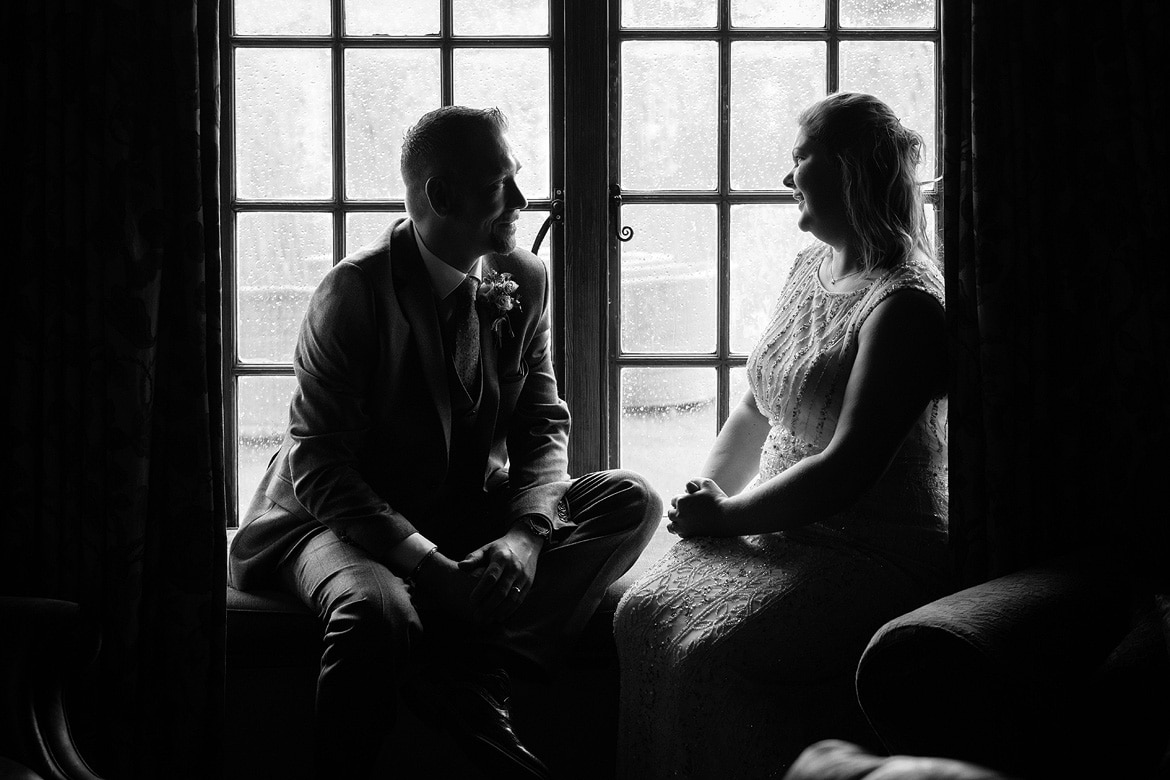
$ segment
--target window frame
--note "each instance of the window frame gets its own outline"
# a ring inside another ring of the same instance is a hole
[[[662,29],[627,31],[620,29],[620,0],[549,0],[549,28],[547,36],[472,37],[452,35],[453,0],[441,0],[439,36],[344,36],[344,0],[330,0],[332,30],[328,36],[238,36],[233,33],[234,0],[225,0],[221,13],[221,235],[223,250],[223,358],[226,485],[232,508],[228,519],[234,529],[243,508],[238,505],[238,380],[247,376],[292,376],[292,363],[246,363],[239,360],[236,326],[236,220],[241,211],[305,211],[332,214],[334,265],[344,257],[347,212],[404,212],[404,201],[347,200],[344,195],[344,48],[436,48],[440,49],[441,101],[446,106],[453,100],[453,50],[464,47],[545,47],[549,48],[550,121],[550,197],[531,200],[527,210],[555,212],[560,199],[560,218],[544,239],[551,244],[553,346],[558,385],[573,417],[569,454],[569,473],[580,474],[620,465],[620,370],[628,366],[696,366],[717,368],[716,431],[725,423],[734,399],[729,398],[729,370],[745,364],[747,355],[729,351],[730,283],[730,209],[741,203],[795,203],[790,190],[732,191],[729,183],[730,116],[722,107],[718,122],[719,188],[712,192],[619,193],[623,203],[687,202],[716,203],[718,216],[718,343],[715,354],[621,354],[617,318],[620,311],[620,209],[615,209],[609,186],[620,181],[620,41],[688,38],[719,41],[719,106],[729,106],[731,42],[742,40],[810,40],[827,42],[826,90],[831,93],[838,86],[838,45],[844,40],[926,40],[935,43],[936,178],[942,170],[941,0],[936,0],[934,28],[842,29],[839,24],[839,0],[827,0],[825,28],[730,28],[730,0],[717,0],[719,27],[712,29]],[[242,45],[275,47],[328,46],[331,50],[333,196],[326,200],[243,201],[237,197],[235,183],[235,48]],[[927,205],[936,209],[936,242],[942,257],[941,182],[927,192]]]
[[[608,142],[611,199],[616,196],[619,204],[700,204],[717,206],[716,347],[715,352],[629,353],[620,351],[621,274],[621,240],[616,236],[626,225],[620,219],[620,206],[612,211],[618,222],[609,226],[607,260],[610,284],[605,292],[609,307],[606,325],[608,346],[604,363],[606,390],[604,464],[620,466],[621,430],[620,374],[624,368],[658,367],[663,368],[699,367],[716,369],[716,435],[726,421],[736,400],[730,397],[730,370],[746,365],[748,354],[730,351],[731,288],[731,213],[733,206],[744,204],[796,204],[791,190],[732,190],[731,185],[731,43],[742,41],[810,41],[826,43],[826,95],[839,89],[840,43],[848,41],[925,41],[934,43],[935,124],[935,170],[928,178],[936,181],[925,193],[925,207],[935,209],[935,240],[941,257],[942,226],[940,177],[942,166],[942,105],[941,0],[936,0],[932,28],[843,28],[840,23],[840,0],[827,0],[824,28],[732,28],[731,23],[731,0],[717,0],[716,28],[621,28],[620,19],[621,0],[608,0],[609,22],[607,39],[610,92],[607,138]],[[715,41],[718,47],[717,91],[717,185],[714,191],[684,190],[639,191],[621,189],[621,48],[624,41],[661,41],[665,40]]]
[[[439,49],[440,62],[440,104],[451,105],[454,91],[454,51],[461,48],[546,48],[549,52],[550,137],[550,178],[548,196],[530,199],[526,211],[556,213],[564,194],[565,124],[557,121],[566,111],[562,74],[565,68],[564,3],[554,0],[549,1],[549,26],[547,35],[469,36],[454,35],[453,0],[440,0],[439,34],[420,36],[369,36],[344,34],[344,0],[329,0],[331,19],[329,35],[237,35],[234,30],[235,0],[224,0],[220,15],[221,65],[221,170],[222,320],[226,489],[229,497],[228,529],[237,528],[242,511],[239,478],[239,379],[252,376],[293,376],[292,358],[287,362],[247,362],[240,359],[237,325],[237,220],[242,212],[292,212],[329,213],[332,219],[332,265],[338,264],[353,247],[346,247],[347,213],[365,212],[405,213],[404,199],[350,199],[345,196],[345,50],[350,49]],[[235,59],[237,48],[303,48],[330,49],[332,196],[325,199],[241,200],[236,187]],[[550,229],[544,239],[550,246],[550,269],[553,279],[560,278],[565,265],[560,231]],[[563,298],[554,297],[554,355],[565,355]]]

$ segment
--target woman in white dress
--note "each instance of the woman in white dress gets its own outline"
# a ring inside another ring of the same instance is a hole
[[[780,777],[802,749],[820,737],[863,739],[861,714],[853,692],[853,672],[870,636],[885,622],[946,592],[950,584],[947,550],[946,359],[942,277],[930,253],[922,198],[916,175],[922,142],[883,102],[867,94],[832,94],[801,113],[791,172],[784,179],[799,205],[799,227],[818,240],[799,254],[768,325],[750,356],[747,367],[750,389],[731,413],[700,472],[671,503],[669,529],[683,538],[623,597],[614,620],[622,673],[618,776],[640,780],[659,777],[744,778]]]

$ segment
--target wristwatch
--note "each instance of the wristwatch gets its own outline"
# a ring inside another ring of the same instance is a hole
[[[518,522],[523,527],[535,536],[543,541],[547,541],[551,536],[553,526],[550,520],[541,515],[533,515],[529,514],[522,517]]]

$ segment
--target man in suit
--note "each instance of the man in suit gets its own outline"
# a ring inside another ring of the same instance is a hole
[[[426,114],[405,136],[401,162],[409,218],[396,221],[374,243],[345,258],[327,274],[311,299],[294,353],[297,389],[291,401],[289,427],[231,544],[230,581],[241,590],[276,585],[295,594],[325,622],[325,638],[317,691],[318,774],[322,777],[366,777],[393,720],[398,690],[435,713],[490,775],[544,777],[548,769],[515,737],[506,704],[510,673],[547,670],[586,624],[608,586],[631,566],[648,542],[660,518],[660,500],[639,475],[625,471],[598,472],[572,480],[567,473],[568,410],[558,395],[550,354],[547,271],[539,259],[515,246],[515,219],[527,202],[514,181],[520,166],[507,142],[505,121],[499,111],[446,107]]]

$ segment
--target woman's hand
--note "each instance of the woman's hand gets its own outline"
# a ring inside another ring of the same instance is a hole
[[[667,512],[669,520],[667,530],[684,538],[695,536],[721,536],[734,535],[727,524],[728,497],[714,480],[707,478],[698,478],[687,483],[685,494],[676,495],[671,501],[671,509]]]

